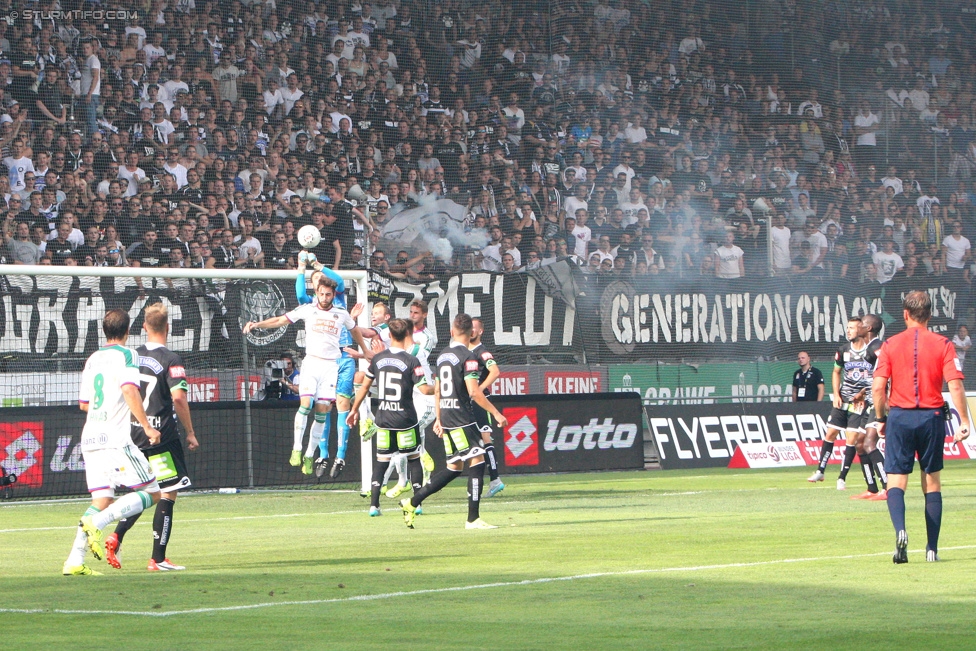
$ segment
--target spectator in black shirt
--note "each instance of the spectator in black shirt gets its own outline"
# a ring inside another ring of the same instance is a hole
[[[60,70],[53,66],[47,66],[44,72],[44,81],[39,85],[36,107],[38,118],[42,120],[52,120],[59,124],[66,124],[66,109],[58,78]]]
[[[96,250],[101,236],[101,232],[98,226],[92,225],[86,228],[84,232],[85,242],[75,250],[75,257],[79,264],[89,266],[93,265],[96,255]]]
[[[154,268],[164,266],[167,261],[165,255],[157,245],[158,234],[155,228],[149,228],[144,232],[142,242],[135,246],[128,257],[130,266]]]
[[[46,256],[50,257],[53,265],[65,265],[67,258],[71,257],[74,251],[74,247],[68,240],[72,230],[70,223],[62,222],[57,229],[57,235],[55,239],[48,241],[45,251]]]
[[[291,269],[295,268],[295,261],[292,253],[287,246],[285,233],[282,231],[278,231],[273,235],[272,242],[272,246],[264,250],[264,262],[265,268],[274,269]]]

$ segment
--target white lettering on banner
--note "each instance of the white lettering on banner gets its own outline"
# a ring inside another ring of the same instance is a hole
[[[191,402],[213,402],[219,400],[219,381],[215,378],[193,378],[188,380],[189,390],[189,395],[188,400]]]
[[[73,446],[71,444],[73,436],[68,435],[58,437],[56,450],[50,462],[50,471],[55,472],[70,471],[74,472],[83,471],[85,467],[83,459],[80,441]]]
[[[446,288],[438,280],[422,286],[401,281],[394,282],[395,291],[401,295],[393,297],[391,308],[395,316],[406,317],[411,302],[416,299],[426,300],[429,304],[428,327],[440,332],[448,329],[438,325],[443,322],[449,323],[462,310],[474,317],[482,317],[489,313],[493,319],[492,342],[495,346],[533,346],[546,347],[551,345],[555,305],[553,298],[545,294],[533,277],[520,275],[511,281],[524,284],[525,292],[522,313],[513,310],[511,296],[506,296],[506,276],[483,273],[472,273],[449,277]],[[564,312],[561,346],[572,346],[576,312],[560,301]],[[481,289],[481,294],[464,291],[468,289]],[[517,315],[517,324],[512,324],[513,312]],[[540,307],[542,312],[540,321],[537,314]]]
[[[493,395],[524,395],[528,394],[528,386],[529,378],[527,372],[518,371],[516,372],[502,372],[500,375],[490,387],[490,393]]]
[[[828,295],[764,293],[754,294],[747,292],[714,295],[711,299],[704,294],[682,293],[638,293],[626,282],[616,281],[605,290],[601,303],[605,318],[603,332],[605,340],[616,351],[630,352],[636,344],[679,343],[774,342],[828,343],[844,341],[847,317],[869,313],[882,314],[885,310],[883,299],[837,294]],[[933,312],[933,317],[951,318],[955,313],[956,292],[946,286],[927,289],[937,307]],[[945,326],[932,326],[935,331],[945,331]]]
[[[546,394],[587,394],[600,392],[600,374],[583,374],[568,372],[545,373],[546,389]]]
[[[630,423],[623,423],[615,425],[612,418],[608,417],[600,423],[598,418],[592,418],[586,426],[568,425],[559,428],[559,419],[552,419],[548,421],[546,435],[543,446],[546,451],[570,451],[577,450],[582,442],[584,450],[603,449],[626,449],[632,447],[637,438],[638,428],[636,424]]]
[[[98,333],[100,343],[103,336],[101,329],[101,322],[106,312],[106,307],[101,297],[96,295],[89,297],[80,298],[77,313],[78,335],[75,346],[74,353],[84,353],[89,331],[92,330]]]
[[[773,431],[766,415],[744,414],[740,415],[703,416],[687,419],[683,417],[651,417],[647,420],[661,459],[667,459],[668,450],[673,448],[679,459],[729,458],[739,445],[774,444],[784,442],[821,440],[828,427],[819,414],[776,414]]]

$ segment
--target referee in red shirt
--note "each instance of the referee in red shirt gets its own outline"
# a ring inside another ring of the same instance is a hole
[[[904,497],[909,474],[913,472],[916,452],[920,461],[922,490],[925,495],[925,517],[927,533],[926,561],[936,561],[942,514],[941,478],[947,410],[942,394],[943,381],[947,381],[953,405],[960,416],[961,426],[954,436],[957,442],[969,437],[969,415],[963,384],[962,364],[957,359],[953,345],[945,338],[929,331],[927,325],[931,316],[932,304],[928,293],[915,290],[906,295],[903,304],[903,314],[907,329],[887,340],[880,349],[873,380],[872,391],[880,436],[886,436],[885,469],[888,475],[888,509],[896,534],[896,548],[893,558],[894,563],[908,563]]]

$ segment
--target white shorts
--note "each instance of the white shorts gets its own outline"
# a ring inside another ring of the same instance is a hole
[[[306,357],[303,362],[299,378],[299,393],[301,397],[311,396],[314,402],[335,402],[337,393],[338,365],[337,360],[327,360],[316,357]]]
[[[145,490],[149,492],[156,492],[160,490],[154,474],[146,458],[138,447],[130,443],[121,448],[110,448],[84,451],[83,456],[85,464],[87,485],[92,497],[113,497],[117,487],[126,487],[133,490]]]

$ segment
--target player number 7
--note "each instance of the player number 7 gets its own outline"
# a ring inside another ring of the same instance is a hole
[[[156,375],[140,374],[141,383],[144,383],[145,387],[143,403],[143,407],[148,413],[150,397],[152,394],[158,381]]]

